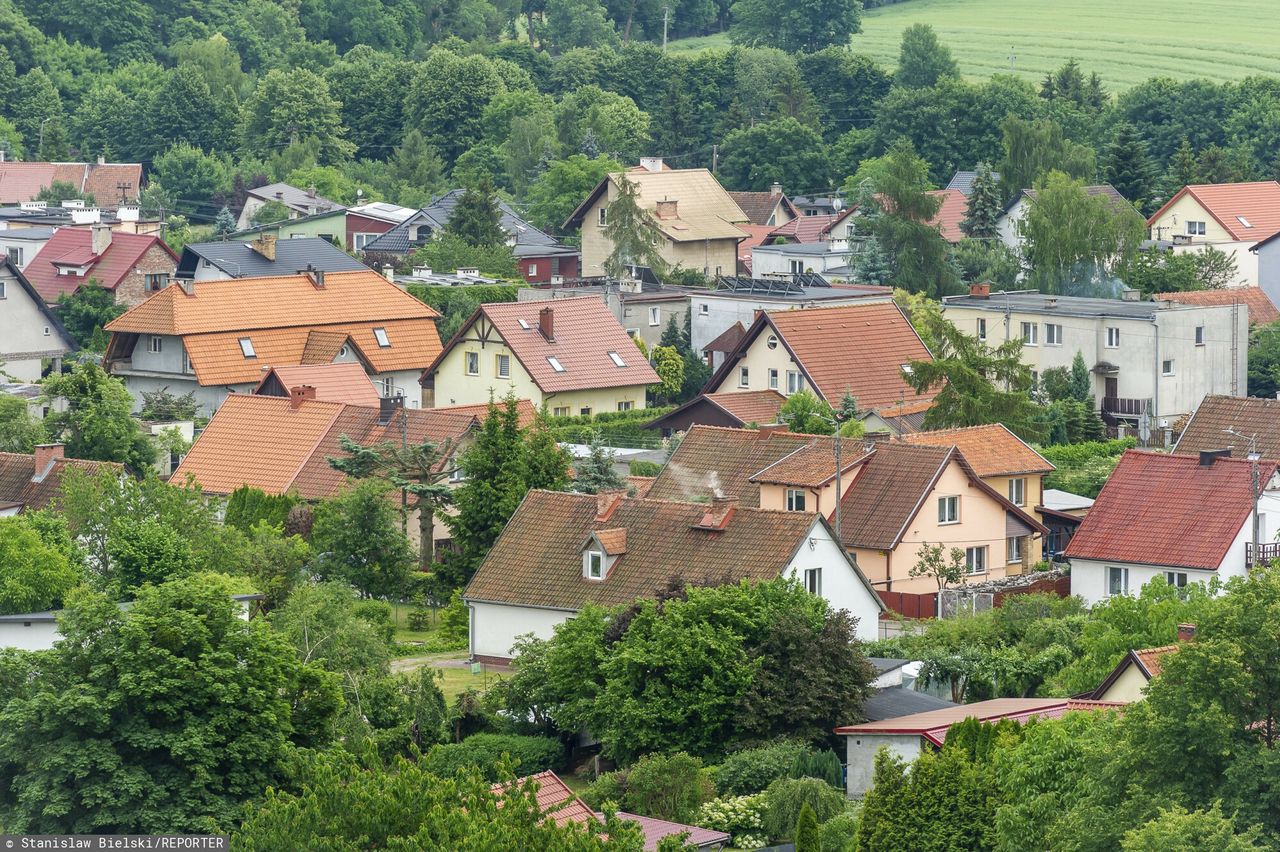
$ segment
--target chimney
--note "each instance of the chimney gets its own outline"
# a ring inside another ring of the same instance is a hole
[[[1121,300],[1128,302],[1135,302],[1139,301],[1140,291],[1134,288],[1124,288],[1121,292]]]
[[[1189,642],[1195,639],[1196,632],[1196,624],[1181,623],[1177,625],[1177,642]]]
[[[621,489],[605,489],[596,493],[596,510],[595,523],[602,523],[607,522],[626,496],[626,491]]]
[[[539,313],[539,331],[548,342],[555,342],[554,329],[554,309],[550,305],[541,309]]]
[[[110,225],[106,224],[95,224],[91,226],[91,249],[94,256],[100,256],[106,252],[110,245],[112,240],[112,234]]]
[[[780,182],[774,182],[770,188],[770,196],[782,196],[782,186]]]
[[[5,163],[6,154],[5,150],[2,148],[0,148],[0,163]]]
[[[37,445],[34,449],[34,460],[32,482],[42,482],[51,471],[55,462],[65,457],[65,446],[61,443]]]
[[[1199,456],[1199,466],[1211,467],[1215,461],[1220,458],[1231,458],[1231,448],[1209,451],[1200,451]]]
[[[388,282],[395,283],[395,272],[394,267],[390,264],[384,264],[382,271],[384,277]]]
[[[379,408],[378,425],[384,426],[389,424],[395,415],[403,406],[404,399],[403,396],[392,396],[390,397],[382,397],[379,401]]]
[[[431,267],[421,266],[414,266],[412,269],[412,276],[415,278],[428,278],[432,276],[433,272]]]
[[[323,289],[325,284],[324,280],[325,276],[324,270],[318,269],[309,263],[308,266],[303,272],[311,282],[316,289]]]
[[[276,200],[283,200],[283,191],[277,191],[273,194]]]
[[[702,529],[722,531],[726,528],[737,506],[738,497],[729,497],[717,494],[712,499],[702,518],[695,526]]]
[[[313,183],[307,188],[306,193],[307,197],[314,199],[317,194],[317,190]]]
[[[106,161],[105,160],[105,156],[101,154],[97,156],[97,165],[105,165]]]
[[[276,242],[277,238],[273,235],[265,234],[259,234],[259,237],[250,243],[250,248],[266,259],[273,262],[276,260]]]
[[[187,296],[194,296],[195,284],[194,278],[190,277],[181,277],[176,279]]]
[[[677,200],[669,199],[664,199],[656,202],[656,212],[657,218],[661,220],[674,219],[678,218],[677,205]]]
[[[659,172],[663,170],[664,166],[663,159],[659,157],[640,157],[640,166],[648,172]]]
[[[291,409],[298,409],[304,401],[314,401],[316,398],[316,390],[313,386],[307,385],[290,388],[290,399]]]
[[[990,295],[990,283],[972,283],[970,287],[969,295],[973,298],[980,299],[989,299]]]

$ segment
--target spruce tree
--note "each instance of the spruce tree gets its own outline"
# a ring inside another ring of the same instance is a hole
[[[487,179],[481,178],[474,187],[467,187],[459,199],[445,228],[446,232],[457,236],[472,246],[492,247],[505,244],[508,236],[501,226],[501,212],[491,184]]]
[[[822,846],[816,814],[807,801],[801,808],[794,835],[794,852],[822,852]]]
[[[623,277],[630,266],[647,266],[656,272],[662,270],[665,264],[657,250],[659,233],[649,213],[639,206],[639,187],[623,173],[618,176],[618,193],[606,209],[605,238],[613,244],[613,249],[603,263],[605,274],[616,279]]]
[[[574,467],[576,476],[572,490],[582,493],[594,494],[603,491],[624,488],[626,483],[614,467],[616,454],[612,448],[605,446],[600,430],[595,430],[588,441],[588,456],[575,462]]]
[[[977,165],[976,173],[967,202],[966,218],[960,224],[961,229],[966,236],[976,239],[993,239],[997,237],[996,224],[1003,210],[1002,195],[998,182],[988,163],[982,162]]]
[[[224,236],[236,230],[237,221],[227,206],[223,206],[215,218],[214,227],[214,235],[220,237]]]
[[[1119,126],[1103,157],[1103,178],[1140,210],[1145,210],[1152,191],[1152,171],[1146,148],[1146,143],[1131,124],[1125,123]]]

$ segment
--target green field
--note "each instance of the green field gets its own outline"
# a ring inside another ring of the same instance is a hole
[[[1280,4],[1275,0],[1208,0],[1184,4],[1151,0],[911,0],[863,13],[863,32],[853,38],[853,47],[889,66],[895,65],[902,29],[917,22],[929,23],[951,49],[965,75],[977,78],[1010,71],[1038,82],[1046,72],[1075,56],[1086,72],[1097,71],[1110,91],[1120,91],[1155,75],[1182,79],[1205,78],[1221,82],[1260,73],[1280,75]],[[673,42],[672,50],[693,50],[729,44],[725,36],[719,35]]]

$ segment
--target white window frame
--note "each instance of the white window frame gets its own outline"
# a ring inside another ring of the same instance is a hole
[[[1008,483],[1008,495],[1010,502],[1017,506],[1021,507],[1025,505],[1026,478],[1011,478]]]
[[[1107,597],[1129,594],[1129,567],[1107,566],[1105,578],[1107,585]]]
[[[530,263],[528,266],[527,276],[531,278],[537,276],[538,272],[538,267],[536,263]]]
[[[389,376],[378,381],[381,387],[382,393],[381,395],[385,398],[390,398],[394,396],[394,392],[395,390],[393,378]]]
[[[617,406],[617,411],[630,411],[634,409],[634,401],[628,400],[618,401]]]
[[[153,354],[161,354],[163,350],[163,337],[159,335],[149,335],[149,352]],[[46,328],[46,335],[48,332]]]
[[[601,550],[589,549],[584,553],[584,576],[590,580],[603,580],[605,573],[605,555]]]
[[[792,395],[804,389],[803,375],[798,371],[788,370],[786,375],[787,379],[787,395]]]
[[[619,353],[611,350],[608,354],[613,363],[618,367],[621,368],[626,366],[625,361]]]
[[[739,387],[746,388],[744,387],[749,387],[749,369],[746,365],[739,367]]]
[[[464,351],[464,374],[470,376],[479,376],[479,352],[471,351]]]
[[[976,323],[976,335],[978,340],[983,341],[987,340],[987,322],[985,318],[977,318]]]
[[[960,499],[958,495],[943,496],[938,498],[938,525],[948,525],[960,523],[960,515],[959,511]]]
[[[787,488],[785,494],[785,505],[787,511],[800,512],[807,511],[806,506],[806,499],[807,495],[804,489],[798,488]]]
[[[498,378],[510,378],[511,374],[511,355],[502,353],[495,353],[495,371]]]
[[[1176,375],[1176,360],[1171,358],[1162,359],[1161,366],[1161,374],[1164,378]]]
[[[648,307],[649,326],[654,327],[660,325],[661,321],[660,309],[657,307]]]
[[[988,545],[980,545],[966,548],[965,555],[965,573],[968,575],[979,575],[987,572],[988,552]]]
[[[1053,323],[1045,323],[1045,345],[1050,346],[1058,346],[1062,345],[1062,325]]]
[[[566,417],[571,416],[571,410],[569,406],[557,406],[553,407],[552,416],[559,417]]]
[[[1165,576],[1168,585],[1181,589],[1186,587],[1188,583],[1188,576],[1186,572],[1166,571]]]
[[[546,360],[555,372],[560,373],[566,372],[566,369],[555,356],[547,356]]]
[[[789,270],[791,275],[802,274],[805,272],[804,261],[792,259],[789,262]]]
[[[1120,328],[1115,326],[1106,326],[1106,342],[1103,348],[1112,349],[1118,349],[1120,346]]]
[[[385,328],[381,327],[376,327],[372,329],[377,343],[380,348],[389,348],[391,344]]]
[[[1194,236],[1202,236],[1206,234],[1206,222],[1197,220],[1187,220],[1186,225],[1186,234]]]
[[[252,358],[256,358],[256,351],[253,346],[251,338],[247,337],[238,338],[238,342],[243,356],[247,359]]]
[[[1023,537],[1019,536],[1006,539],[1006,560],[1007,564],[1022,564],[1024,552]]]
[[[1206,342],[1205,337],[1205,328],[1203,325],[1195,326],[1195,346],[1204,346]]]
[[[1021,336],[1025,346],[1038,346],[1038,340],[1039,324],[1035,322],[1021,322]]]
[[[709,303],[699,303],[699,313],[701,316],[705,316],[709,315]]]
[[[777,390],[779,389],[779,371],[775,368],[768,368],[768,385],[770,389]]]
[[[193,370],[189,354],[184,345],[182,355],[183,373],[192,373]]]
[[[597,223],[598,227],[603,228],[607,225],[607,205],[603,205],[598,209],[597,216]]]
[[[821,596],[822,590],[821,576],[822,572],[821,567],[808,569],[804,570],[804,584],[807,591],[816,596]]]
[[[20,270],[23,266],[23,247],[8,247],[5,250]]]

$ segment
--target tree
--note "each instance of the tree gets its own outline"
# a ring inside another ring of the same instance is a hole
[[[214,237],[223,237],[233,232],[237,229],[237,220],[225,204],[215,217],[214,226]]]
[[[388,497],[386,483],[374,479],[357,483],[340,496],[317,506],[311,542],[318,555],[315,567],[318,574],[327,579],[341,579],[367,596],[388,598],[403,592],[409,577],[409,569],[414,560],[408,539],[398,528],[395,510]]]
[[[959,78],[959,70],[949,48],[942,44],[931,26],[923,23],[916,23],[904,29],[900,47],[898,66],[893,79],[895,85],[908,88],[928,88],[936,85],[945,78]]]
[[[313,552],[306,540],[299,535],[285,535],[283,525],[273,525],[260,521],[249,529],[250,545],[247,550],[244,565],[247,574],[253,579],[256,589],[263,595],[262,608],[265,612],[273,611],[289,599],[293,591],[302,582],[304,569],[313,560]]]
[[[58,548],[45,542],[40,533],[25,517],[0,517],[0,615],[27,613],[58,608],[68,592],[84,579],[79,565],[73,565]]]
[[[785,424],[788,431],[801,434],[831,435],[835,430],[833,423],[834,414],[831,407],[806,388],[789,396],[778,411],[778,422]]]
[[[436,150],[447,164],[453,164],[462,153],[481,141],[484,136],[483,114],[489,102],[509,89],[492,60],[480,55],[460,56],[438,47],[429,53],[425,61],[415,64],[404,98],[404,120],[406,130],[418,128],[427,144]]]
[[[829,162],[823,139],[814,129],[805,126],[791,116],[733,131],[725,137],[719,175],[725,185],[741,190],[767,190],[774,182],[789,187],[822,187],[828,184]]]
[[[940,592],[949,585],[961,583],[966,573],[965,552],[959,548],[952,548],[947,552],[942,545],[931,545],[925,542],[920,545],[917,562],[909,569],[909,577],[926,577],[934,580]]]
[[[1104,180],[1115,188],[1122,196],[1130,201],[1141,211],[1148,208],[1153,188],[1152,168],[1147,155],[1146,144],[1132,124],[1124,123],[1118,127],[1103,155],[1102,172]]]
[[[603,265],[606,275],[615,278],[625,277],[630,266],[646,266],[659,273],[666,265],[657,249],[660,237],[657,227],[649,213],[639,206],[639,188],[624,172],[617,176],[617,194],[606,207],[606,223],[603,236],[612,244],[612,248]]]
[[[193,420],[197,416],[198,406],[194,391],[179,395],[172,394],[166,385],[154,391],[141,391],[143,404],[138,416],[146,420],[167,421]]]
[[[999,167],[1005,200],[1014,200],[1023,190],[1035,187],[1053,169],[1074,178],[1091,179],[1095,170],[1095,155],[1091,149],[1068,140],[1061,126],[1049,119],[1025,120],[1009,114],[1002,122],[1004,157]]]
[[[992,240],[998,238],[997,221],[1003,213],[1003,207],[998,180],[987,163],[983,162],[977,165],[976,173],[966,205],[966,216],[959,226],[966,236],[975,239]]]
[[[1222,811],[1221,803],[1215,803],[1206,811],[1188,812],[1185,808],[1175,805],[1167,809],[1161,809],[1159,817],[1127,831],[1124,835],[1121,848],[1125,852],[1160,852],[1171,849],[1212,849],[1224,852],[1259,852],[1267,847],[1261,844],[1257,826],[1237,834],[1236,822]]]
[[[1102,87],[1100,78],[1094,72],[1087,81],[1075,58],[1071,58],[1065,64],[1055,71],[1047,74],[1041,85],[1040,96],[1049,101],[1066,100],[1078,107],[1093,112],[1100,112],[1108,103],[1109,95]]]
[[[104,352],[109,336],[103,331],[103,327],[125,311],[126,307],[115,302],[114,294],[103,287],[95,277],[69,294],[62,292],[58,298],[58,312],[66,329],[82,349],[94,352]]]
[[[1280,324],[1272,324],[1254,327],[1250,332],[1248,348],[1248,367],[1247,390],[1250,397],[1276,398],[1280,390]]]
[[[544,25],[542,31],[547,45],[553,54],[559,54],[574,48],[618,45],[619,38],[614,25],[607,17],[604,5],[598,0],[545,0]]]
[[[101,586],[115,600],[131,599],[143,585],[164,583],[168,579],[189,576],[197,567],[190,542],[173,528],[154,518],[123,517],[115,520],[107,543],[110,571]]]
[[[470,245],[488,247],[505,244],[509,236],[501,226],[502,212],[493,193],[492,187],[485,179],[476,185],[465,189],[458,201],[445,228],[446,232],[455,235]]]
[[[71,457],[124,463],[135,471],[145,470],[154,462],[155,450],[131,414],[133,399],[121,381],[108,375],[97,364],[81,362],[71,372],[47,377],[42,384],[44,394],[51,399],[65,399],[66,410],[52,412],[48,419],[50,430],[65,442],[67,454]]]
[[[83,591],[71,595],[59,626],[64,640],[29,663],[33,675],[0,711],[0,800],[7,829],[27,833],[139,833],[200,832],[212,824],[235,824],[244,802],[284,779],[284,765],[308,731],[301,723],[321,727],[336,710],[335,683],[313,668],[299,663],[287,643],[264,622],[243,620],[226,579],[210,574],[143,589],[131,608],[123,610],[107,597]],[[35,800],[19,793],[33,788],[43,791]]]
[[[684,376],[684,360],[679,351],[676,347],[658,345],[652,349],[651,356],[655,370],[661,380],[655,391],[660,399],[673,400],[679,395],[683,384]]]
[[[594,494],[604,490],[621,489],[626,488],[626,482],[618,473],[615,467],[616,452],[604,445],[600,431],[593,431],[588,444],[588,455],[574,463],[575,476],[573,490],[582,493]]]
[[[436,192],[443,186],[444,164],[437,151],[429,145],[421,131],[412,127],[405,134],[399,146],[394,150],[391,160],[392,175],[405,187],[405,191],[416,191],[428,194]]]
[[[277,68],[270,71],[258,81],[251,96],[245,101],[240,129],[240,145],[246,153],[265,159],[291,143],[306,139],[319,141],[318,152],[320,164],[340,163],[353,154],[356,146],[346,140],[346,131],[340,113],[341,105],[332,95],[325,79],[305,68],[286,70]]]
[[[21,397],[5,395],[0,397],[0,452],[29,454],[33,452],[35,445],[46,442],[47,434],[43,423],[30,415],[27,401]]]
[[[530,221],[540,228],[557,232],[580,203],[608,174],[622,171],[622,165],[607,157],[588,158],[581,154],[574,154],[564,159],[552,161],[530,184],[527,198]]]
[[[761,0],[735,0],[731,7],[730,39],[736,44],[751,46],[768,45],[790,53],[809,53],[830,47],[847,45],[853,35],[861,31],[861,3],[850,0],[806,0],[781,6]]]
[[[50,205],[60,206],[63,200],[83,199],[86,205],[97,206],[97,201],[92,193],[84,193],[71,183],[65,181],[53,180],[47,187],[42,187],[32,200],[45,202]]]
[[[272,199],[261,205],[250,217],[250,224],[255,227],[284,221],[291,217],[292,211],[280,201]]]

